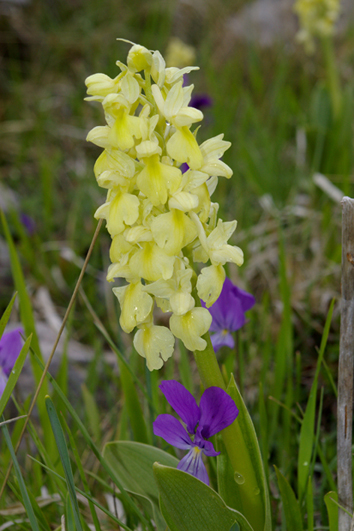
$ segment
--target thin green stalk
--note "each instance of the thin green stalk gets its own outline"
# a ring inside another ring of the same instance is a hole
[[[335,57],[333,45],[333,41],[331,37],[327,37],[322,39],[322,45],[325,61],[328,85],[329,90],[331,98],[334,121],[338,119],[340,115],[342,104],[342,97],[339,78]]]

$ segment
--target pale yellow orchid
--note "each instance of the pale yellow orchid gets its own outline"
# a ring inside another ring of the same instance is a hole
[[[199,146],[193,126],[204,117],[200,111],[189,106],[193,85],[183,87],[183,76],[198,67],[167,68],[164,59],[158,51],[151,51],[142,46],[133,44],[128,54],[127,65],[117,61],[120,72],[114,79],[99,73],[86,79],[89,99],[99,101],[103,107],[106,125],[95,127],[86,138],[104,149],[95,164],[94,170],[98,185],[107,190],[107,201],[96,210],[95,217],[105,219],[112,241],[107,279],[124,278],[128,285],[112,288],[121,306],[120,325],[128,333],[137,328],[133,343],[139,354],[144,357],[150,370],[159,369],[173,353],[175,336],[181,339],[189,350],[203,350],[207,346],[203,336],[210,328],[211,318],[208,309],[200,307],[194,295],[193,285],[208,307],[215,301],[221,290],[225,276],[223,265],[230,261],[240,265],[243,260],[242,250],[227,243],[236,227],[236,222],[223,222],[217,219],[218,205],[210,199],[220,177],[231,178],[232,170],[220,160],[230,143],[223,140],[223,135],[219,135],[204,142]],[[165,312],[171,312],[170,329],[155,325],[153,319],[153,301]],[[194,270],[192,259],[207,264],[198,275]],[[182,173],[180,166],[185,163],[190,167]]]

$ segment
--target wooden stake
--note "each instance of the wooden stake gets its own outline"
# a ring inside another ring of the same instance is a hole
[[[338,407],[337,430],[337,462],[338,502],[348,511],[353,514],[352,457],[352,423],[353,409],[354,327],[354,199],[344,196],[341,202],[342,206],[342,267],[340,345],[338,375]],[[352,518],[347,513],[339,508],[339,519],[338,530],[343,531],[351,531]]]

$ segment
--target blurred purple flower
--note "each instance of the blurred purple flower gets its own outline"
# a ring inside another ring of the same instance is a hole
[[[208,439],[231,424],[236,418],[239,412],[234,402],[226,392],[218,387],[210,387],[205,390],[201,398],[199,408],[191,393],[181,384],[173,379],[161,383],[159,387],[169,403],[185,424],[187,429],[174,417],[168,414],[160,414],[153,423],[154,434],[161,437],[170,444],[180,449],[189,450],[176,467],[194,476],[209,485],[209,478],[202,457],[203,452],[206,456],[215,456],[221,453],[215,451],[213,444]]]
[[[209,309],[212,316],[212,323],[210,328],[211,336],[211,341],[215,351],[217,351],[223,346],[234,348],[235,344],[234,339],[231,333],[241,328],[246,322],[245,312],[252,308],[256,302],[254,297],[250,294],[234,285],[228,277],[226,277],[223,286],[220,296],[216,301]]]
[[[193,95],[191,98],[189,105],[191,107],[193,107],[199,110],[201,110],[206,107],[210,107],[213,105],[213,101],[211,97],[207,94],[202,94],[204,93],[198,94]]]
[[[22,327],[18,327],[13,330],[9,332],[3,334],[0,340],[0,398],[4,390],[9,376],[11,372],[23,345],[23,341],[20,334],[24,334]]]
[[[206,107],[209,107],[213,105],[213,101],[212,99],[208,94],[204,93],[195,93],[197,94],[191,96],[191,99],[189,103],[189,106],[201,110]],[[186,86],[190,83],[188,74],[184,74],[183,79],[183,86]]]
[[[36,224],[34,220],[29,216],[27,214],[21,213],[20,218],[20,220],[22,224],[25,228],[29,236],[32,236],[36,231]]]

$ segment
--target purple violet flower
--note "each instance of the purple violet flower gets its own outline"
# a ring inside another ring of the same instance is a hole
[[[215,451],[213,444],[208,439],[228,426],[235,420],[239,412],[232,398],[222,389],[218,387],[210,387],[204,391],[200,400],[200,405],[198,406],[192,394],[181,384],[173,379],[161,382],[160,387],[168,402],[186,425],[186,430],[179,420],[169,414],[160,414],[153,423],[154,434],[161,437],[171,445],[184,450],[189,450],[179,463],[177,468],[191,474],[209,486],[209,478],[202,457],[203,452],[206,456],[215,456],[221,453]]]
[[[8,379],[8,377],[13,367],[21,350],[23,343],[23,341],[20,334],[24,334],[22,327],[18,327],[13,330],[9,332],[3,334],[0,340],[0,398],[4,390]]]
[[[211,341],[215,351],[217,351],[223,346],[234,348],[235,344],[234,339],[231,333],[241,328],[246,323],[245,312],[252,308],[256,302],[254,297],[250,294],[234,285],[228,277],[226,277],[223,286],[220,296],[216,301],[209,309],[212,316],[212,323],[210,327],[211,336]]]

